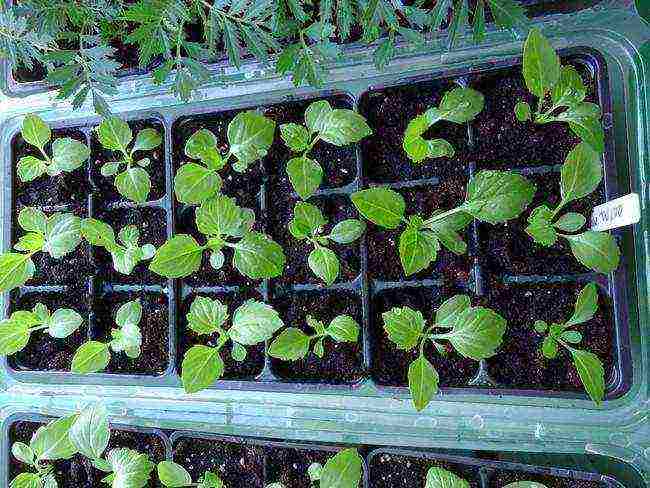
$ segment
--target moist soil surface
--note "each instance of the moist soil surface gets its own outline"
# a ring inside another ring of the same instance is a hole
[[[98,488],[106,485],[100,482],[107,474],[94,468],[89,460],[80,454],[76,454],[72,459],[47,462],[54,466],[54,472],[59,488]],[[127,430],[121,430],[117,428],[112,428],[108,447],[106,453],[115,448],[129,448],[148,455],[150,459],[155,463],[165,460],[165,446],[162,438],[152,433],[144,433]],[[43,424],[29,421],[18,421],[11,425],[9,433],[10,442],[22,442],[28,444],[35,431]],[[29,467],[10,456],[9,480],[10,480],[22,472],[31,472]],[[155,473],[146,488],[155,488],[159,486],[155,481]]]
[[[596,481],[582,480],[573,478],[553,476],[548,474],[542,474],[514,471],[497,470],[491,474],[488,484],[488,488],[501,488],[510,483],[521,481],[532,481],[541,483],[550,488],[604,488],[609,485]]]

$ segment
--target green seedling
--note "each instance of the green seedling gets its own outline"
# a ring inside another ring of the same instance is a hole
[[[158,477],[163,486],[171,488],[196,487],[199,488],[226,488],[220,477],[214,472],[206,471],[198,481],[194,483],[191,476],[184,467],[179,464],[169,461],[164,461],[157,464],[157,471]]]
[[[438,467],[433,467],[428,470],[426,481],[424,488],[470,488],[470,483],[464,479],[452,472]],[[547,488],[547,486],[541,483],[530,481],[518,481],[503,486],[503,488]]]
[[[350,448],[340,451],[332,457],[328,459],[324,466],[319,463],[312,463],[308,468],[308,475],[315,488],[358,488],[361,481],[362,473],[362,459],[355,448]]]

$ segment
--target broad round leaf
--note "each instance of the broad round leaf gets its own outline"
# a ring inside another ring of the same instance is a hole
[[[245,345],[254,345],[269,339],[273,336],[275,332],[284,326],[284,324],[278,313],[270,306],[261,302],[253,300],[249,300],[239,307],[234,314],[231,328],[229,330],[229,335],[234,342]]]
[[[22,182],[26,182],[31,181],[45,174],[47,167],[46,162],[33,156],[25,156],[20,159],[17,164],[17,175]]]
[[[185,487],[191,485],[192,479],[190,475],[185,468],[178,464],[170,461],[163,461],[157,464],[157,473],[159,479],[165,487],[176,488]]]
[[[400,235],[399,244],[399,251],[400,259],[405,275],[409,276],[425,269],[436,259],[439,248],[439,243],[434,234],[426,231],[420,231],[414,228],[408,228]]]
[[[292,219],[289,223],[289,229],[291,234],[298,239],[302,239],[316,234],[319,229],[327,223],[327,219],[323,215],[319,208],[309,203],[303,202],[298,202],[294,208],[294,214]]]
[[[318,246],[317,248],[311,251],[308,257],[308,263],[309,267],[314,273],[318,277],[326,283],[326,285],[331,286],[336,280],[339,274],[340,268],[340,263],[336,253],[329,249],[321,246]]]
[[[48,218],[46,227],[45,240],[43,251],[49,253],[51,257],[57,259],[73,251],[81,241],[81,219],[72,214],[55,213]]]
[[[281,275],[284,269],[286,258],[282,247],[267,236],[257,232],[248,232],[235,246],[233,261],[236,268],[244,275],[252,279],[271,278],[276,277]]]
[[[147,171],[140,167],[133,166],[115,176],[115,186],[119,193],[130,200],[135,202],[142,203],[146,201],[151,188],[151,182]]]
[[[149,482],[150,474],[154,467],[147,455],[130,449],[122,448],[120,449],[112,449],[107,456],[107,460],[111,467],[112,475],[112,488],[144,488]]]
[[[592,193],[598,186],[602,179],[602,164],[599,154],[594,151],[592,147],[583,142],[579,144],[570,151],[561,169],[561,180],[560,184],[562,197],[563,201],[572,201],[586,196]]]
[[[100,142],[104,148],[116,151],[126,150],[126,148],[132,139],[132,132],[128,124],[116,116],[109,116],[103,120],[97,130],[97,135]]]
[[[422,354],[410,364],[407,375],[409,388],[415,408],[419,411],[423,410],[429,403],[438,390],[438,385],[439,377],[437,372],[428,360]]]
[[[174,177],[174,189],[177,200],[182,203],[193,204],[198,204],[218,193],[222,186],[222,180],[219,174],[213,170],[195,163],[186,163],[181,166]]]
[[[614,237],[606,232],[587,231],[583,233],[571,236],[565,236],[568,240],[573,254],[579,262],[588,268],[600,273],[607,274],[615,271],[619,264],[620,258],[620,251]]]
[[[77,416],[70,416],[61,418],[53,421],[44,426],[38,428],[30,442],[30,446],[36,455],[37,460],[50,460],[69,459],[78,451],[69,438],[69,431]]]
[[[535,185],[521,175],[512,172],[491,170],[485,170],[479,172],[470,179],[467,189],[466,201],[463,206],[466,212],[478,219],[493,224],[501,223],[519,216],[531,202],[536,190]]]
[[[524,44],[523,57],[523,73],[526,85],[529,91],[538,98],[543,98],[545,94],[553,88],[560,78],[560,61],[558,56],[549,42],[541,33],[538,28],[532,28]]]
[[[124,304],[119,307],[116,313],[115,320],[116,324],[121,327],[125,326],[127,324],[131,324],[138,325],[142,316],[142,306],[139,299],[138,299],[124,303]]]
[[[307,335],[298,328],[290,327],[285,330],[273,340],[269,348],[268,353],[270,356],[287,361],[294,361],[305,357],[309,351],[310,339]]]
[[[471,88],[457,87],[445,93],[439,107],[439,115],[441,119],[447,120],[459,124],[467,122],[473,119],[483,110],[484,104],[484,96],[479,92]]]
[[[320,477],[320,488],[358,488],[362,474],[362,460],[355,448],[349,448],[341,451],[327,461],[323,467]]]
[[[320,128],[319,133],[320,138],[326,142],[333,144],[337,146],[342,146],[357,142],[373,133],[368,125],[364,117],[352,110],[346,109],[334,109],[327,115]]]
[[[194,393],[211,386],[218,379],[222,376],[224,369],[224,364],[218,350],[215,348],[202,345],[195,345],[186,352],[182,362],[182,372],[181,377],[184,389],[186,393]]]
[[[287,164],[286,171],[294,189],[303,200],[306,200],[314,194],[321,184],[323,177],[323,170],[319,163],[307,157],[298,157],[290,160]]]
[[[43,486],[40,478],[37,474],[31,473],[21,473],[13,479],[10,484],[8,488],[43,488]]]
[[[39,233],[34,232],[30,232],[20,237],[18,241],[14,246],[14,250],[30,252],[39,251],[44,247],[45,243],[45,239],[43,235]]]
[[[0,355],[11,355],[23,349],[28,343],[30,336],[30,325],[22,321],[9,318],[0,322]]]
[[[104,247],[110,250],[116,246],[115,235],[111,226],[99,220],[92,218],[85,218],[81,220],[80,227],[81,234],[91,245]]]
[[[201,265],[203,249],[192,236],[185,234],[178,234],[169,240],[159,248],[149,266],[150,270],[160,275],[170,278],[179,278],[187,276],[197,271]]]
[[[86,374],[100,371],[106,368],[110,360],[110,354],[108,344],[95,341],[88,341],[78,348],[73,357],[71,370],[73,373]]]
[[[326,330],[328,335],[338,342],[357,342],[359,334],[360,328],[359,324],[349,315],[339,315],[332,320]]]
[[[197,229],[203,234],[211,236],[221,236],[240,237],[247,233],[252,227],[255,220],[255,216],[252,210],[245,208],[239,207],[236,203],[235,199],[224,195],[218,195],[203,202],[200,207],[196,209],[196,221]]]
[[[453,329],[445,335],[457,352],[463,356],[476,360],[484,359],[493,356],[500,345],[507,325],[506,320],[494,311],[481,307],[473,307],[462,312],[455,323]]]
[[[138,132],[132,151],[141,151],[152,150],[160,146],[162,142],[162,138],[160,134],[156,129],[150,128],[146,128]]]
[[[47,333],[51,336],[57,338],[66,338],[80,327],[83,322],[82,316],[72,309],[63,308],[55,311],[49,319]]]
[[[142,335],[139,326],[131,322],[127,322],[118,329],[116,328],[111,329],[111,333],[112,339],[109,346],[116,352],[125,352],[129,358],[135,358],[139,357],[141,353]]]
[[[326,124],[329,116],[333,109],[327,100],[321,100],[311,103],[305,111],[305,122],[307,127],[312,133],[324,130]]]
[[[236,156],[243,170],[251,163],[265,156],[273,142],[275,131],[275,122],[254,111],[246,111],[236,115],[228,125],[227,134],[231,153]]]
[[[403,198],[399,193],[384,187],[376,187],[370,189],[358,191],[351,195],[351,200],[361,215],[377,225],[390,229],[394,229],[400,225],[404,216],[405,208],[405,202]]]
[[[81,166],[90,156],[90,150],[87,145],[70,138],[61,138],[54,141],[52,145],[53,159],[54,162],[61,170],[70,172]]]
[[[34,264],[29,255],[10,252],[0,255],[0,292],[7,291],[20,286],[33,277],[35,270]]]
[[[97,404],[86,408],[77,416],[69,431],[69,438],[71,442],[81,454],[90,459],[100,458],[104,452],[108,445],[110,435],[107,409],[101,404]]]
[[[530,105],[527,103],[519,100],[515,106],[514,110],[516,118],[521,122],[530,121],[532,113]]]
[[[33,464],[35,458],[35,454],[33,450],[28,446],[22,442],[14,442],[11,447],[11,452],[14,457],[21,462],[28,464]]]
[[[363,221],[356,219],[346,219],[336,224],[332,229],[328,237],[335,242],[342,244],[348,244],[353,242],[360,238],[363,233],[365,232],[366,226]]]
[[[435,314],[435,323],[440,326],[447,327],[453,327],[458,319],[471,305],[469,296],[465,295],[455,295],[442,303]]]
[[[119,162],[109,162],[107,163],[106,163],[101,166],[100,171],[101,175],[107,177],[112,176],[118,173],[121,165],[123,163]]]
[[[309,131],[304,126],[293,123],[281,124],[280,129],[281,137],[285,144],[294,152],[301,152],[308,148],[310,143],[310,138]]]
[[[190,309],[187,315],[188,327],[198,334],[211,334],[222,328],[228,316],[227,306],[221,303],[219,300],[201,296],[197,296],[190,305]]]
[[[398,349],[403,349],[408,350],[413,348],[418,345],[420,338],[425,326],[425,322],[421,312],[408,307],[395,307],[388,311],[381,314],[384,322],[384,329],[391,341],[397,345]]]
[[[36,115],[32,114],[28,114],[23,121],[21,132],[23,139],[30,144],[34,146],[42,149],[51,138],[51,130],[43,120],[43,119]]]
[[[187,141],[185,147],[185,153],[188,157],[201,160],[210,170],[217,171],[224,167],[225,163],[218,148],[218,143],[216,138],[210,130],[206,129],[198,129]]]
[[[450,471],[437,467],[433,467],[428,470],[426,479],[425,488],[469,488],[470,486],[468,482]]]
[[[586,218],[582,215],[578,213],[570,212],[569,213],[562,215],[554,224],[555,227],[560,230],[566,232],[575,232],[579,230],[584,226],[586,222]]]
[[[19,212],[18,221],[20,227],[26,231],[31,231],[45,234],[47,229],[47,218],[44,212],[39,209],[31,207],[25,207]]]

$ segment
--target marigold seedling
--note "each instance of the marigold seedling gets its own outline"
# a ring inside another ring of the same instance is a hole
[[[549,42],[537,28],[532,28],[524,44],[523,57],[523,74],[527,88],[533,96],[537,98],[537,108],[533,111],[527,102],[519,101],[515,107],[515,114],[520,121],[530,120],[539,124],[558,122],[568,123],[571,130],[585,143],[591,146],[600,155],[604,150],[604,132],[600,122],[601,112],[599,105],[585,101],[587,90],[579,73],[573,66],[561,66],[559,57]]]
[[[59,259],[74,250],[81,241],[80,225],[81,219],[69,213],[55,213],[49,216],[39,209],[27,207],[21,210],[18,216],[18,225],[27,233],[20,237],[14,248],[17,252],[9,251],[0,255],[0,292],[7,291],[21,286],[34,276],[35,267],[32,257],[39,252],[45,252],[55,259]]]
[[[431,263],[435,262],[441,244],[454,253],[461,254],[466,252],[467,246],[459,234],[474,218],[493,224],[501,223],[516,217],[529,205],[535,192],[535,186],[519,174],[502,171],[487,170],[476,173],[469,181],[464,203],[453,209],[445,211],[437,210],[427,219],[415,214],[405,218],[405,203],[403,197],[395,191],[384,187],[376,187],[356,192],[351,195],[352,202],[362,216],[379,226],[388,229],[396,229],[406,223],[406,228],[399,237],[399,253],[404,272],[408,276],[427,268]]]
[[[241,173],[245,172],[251,164],[263,158],[267,153],[273,142],[275,131],[275,122],[254,111],[246,111],[236,115],[228,125],[227,134],[229,150],[225,156],[221,154],[216,136],[208,129],[198,129],[186,142],[184,150],[186,156],[199,162],[189,162],[182,165],[178,170],[174,179],[174,189],[177,200],[183,203],[192,204],[199,204],[209,198],[218,194],[222,186],[222,179],[219,173],[234,157],[233,169]]]
[[[37,115],[30,114],[26,116],[22,124],[21,135],[26,142],[38,149],[42,157],[28,156],[21,157],[17,164],[17,175],[22,182],[27,182],[38,178],[45,174],[55,176],[65,172],[72,172],[88,160],[90,153],[89,147],[85,144],[68,137],[55,139],[51,146],[51,156],[46,152],[45,147],[52,139],[51,131],[47,124]]]
[[[540,350],[547,359],[553,359],[557,357],[560,345],[570,353],[575,367],[589,397],[598,405],[603,402],[605,390],[605,379],[603,363],[598,356],[590,352],[576,348],[583,340],[582,333],[574,329],[575,326],[586,323],[593,318],[598,308],[598,294],[596,284],[592,282],[586,285],[579,293],[575,304],[574,313],[566,323],[553,323],[549,324],[541,320],[535,322],[534,327],[537,332],[546,335]]]
[[[148,268],[157,274],[170,278],[178,278],[189,276],[200,268],[204,251],[210,251],[210,264],[215,269],[220,269],[225,263],[224,248],[233,248],[233,265],[242,274],[252,279],[269,278],[279,276],[283,271],[286,259],[281,246],[264,234],[252,230],[255,218],[252,210],[237,206],[234,199],[223,195],[218,195],[205,201],[196,210],[196,224],[199,231],[207,237],[206,243],[201,245],[189,234],[177,234],[159,248]]]
[[[72,359],[72,372],[83,374],[101,371],[107,367],[111,357],[110,350],[118,353],[123,352],[130,358],[136,358],[140,356],[141,351],[142,337],[139,325],[142,317],[142,307],[139,300],[134,300],[121,305],[115,314],[115,322],[118,327],[111,329],[111,341],[106,343],[92,340],[88,341],[78,348]]]
[[[438,107],[431,107],[423,114],[410,121],[404,134],[403,147],[408,156],[414,164],[420,164],[427,158],[452,157],[455,153],[455,149],[449,142],[443,139],[426,140],[423,136],[433,125],[442,120],[453,122],[459,124],[467,122],[475,118],[477,114],[481,112],[484,106],[484,98],[481,93],[470,88],[457,87],[445,93]]]
[[[328,101],[317,101],[310,104],[305,112],[305,125],[290,123],[280,125],[281,138],[292,151],[301,154],[287,162],[286,170],[294,189],[302,199],[306,200],[316,192],[323,179],[323,168],[318,162],[309,157],[309,153],[320,140],[338,146],[345,146],[359,141],[372,133],[364,117],[352,110],[346,109],[333,109]]]
[[[577,233],[586,224],[586,218],[579,213],[571,212],[560,215],[561,210],[568,204],[592,193],[602,181],[602,167],[600,157],[591,147],[583,142],[577,145],[568,155],[562,167],[560,184],[561,194],[561,202],[552,210],[546,205],[537,206],[529,215],[526,231],[536,243],[545,246],[555,245],[559,237],[567,240],[574,256],[583,265],[597,272],[605,274],[612,272],[618,267],[620,259],[620,251],[614,237],[606,232],[588,230]]]
[[[145,202],[148,198],[151,187],[151,180],[145,168],[149,166],[151,162],[149,157],[139,158],[134,155],[138,152],[152,151],[162,144],[162,138],[158,131],[152,128],[147,128],[139,131],[133,143],[133,135],[130,126],[117,116],[109,116],[104,119],[96,130],[99,141],[104,148],[119,153],[120,159],[104,163],[101,168],[101,174],[106,177],[115,176],[114,184],[118,192],[127,199],[140,203]]]
[[[426,407],[438,390],[439,375],[433,366],[425,356],[424,347],[429,340],[440,354],[445,355],[447,350],[441,341],[447,341],[455,351],[464,357],[478,361],[493,356],[501,344],[506,327],[506,320],[494,311],[483,307],[472,307],[468,295],[456,295],[443,302],[436,312],[431,324],[427,324],[421,312],[408,307],[396,307],[382,314],[385,330],[390,341],[396,344],[398,349],[407,350],[418,348],[420,354],[410,365],[408,371],[408,383],[415,408],[419,411]]]
[[[228,308],[218,300],[200,296],[193,300],[187,317],[189,329],[199,335],[208,335],[217,334],[217,344],[213,347],[202,345],[194,345],[185,353],[182,363],[182,372],[181,379],[186,393],[195,393],[210,386],[224,374],[224,362],[221,355],[223,349],[230,340],[231,344],[231,357],[237,361],[244,361],[247,353],[244,346],[252,346],[270,339],[284,324],[278,313],[270,306],[256,300],[249,300],[235,310],[230,327],[224,327],[228,319]]]
[[[348,315],[340,315],[334,318],[328,326],[308,314],[306,321],[310,328],[315,331],[310,336],[297,327],[290,327],[282,331],[272,342],[269,348],[269,355],[287,361],[294,361],[306,357],[310,350],[321,359],[325,355],[324,342],[327,337],[337,342],[344,342],[357,343],[360,329],[358,322]]]
[[[217,474],[207,470],[200,479],[195,483],[192,482],[191,476],[184,467],[171,461],[164,461],[157,464],[157,471],[158,477],[163,486],[173,488],[193,487],[202,488],[226,488],[222,480]]]
[[[298,202],[294,208],[294,215],[288,226],[291,235],[299,240],[306,240],[313,248],[307,259],[308,265],[315,275],[321,279],[329,286],[335,282],[339,274],[340,266],[339,259],[335,252],[328,247],[332,242],[340,244],[349,244],[357,240],[365,230],[365,223],[357,219],[346,219],[333,226],[329,233],[325,233],[323,229],[327,222],[319,208],[314,205],[304,202]]]
[[[74,310],[67,308],[60,308],[51,313],[43,303],[37,303],[31,311],[14,311],[9,318],[0,322],[0,355],[11,355],[23,349],[28,343],[32,333],[41,330],[55,338],[66,338],[75,332],[83,322],[82,317]]]
[[[132,272],[136,265],[142,261],[150,259],[154,256],[156,249],[152,244],[145,244],[141,246],[139,245],[140,234],[139,229],[134,225],[129,225],[122,228],[118,234],[117,239],[113,230],[109,225],[99,220],[92,218],[86,218],[81,221],[81,234],[92,245],[105,248],[111,255],[114,269],[120,273],[128,275]]]

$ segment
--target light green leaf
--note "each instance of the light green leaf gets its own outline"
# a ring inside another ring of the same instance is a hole
[[[14,246],[14,249],[20,251],[32,252],[39,251],[44,247],[45,243],[45,239],[43,235],[39,233],[31,232],[20,237],[18,241]]]
[[[337,146],[342,146],[357,142],[373,132],[368,125],[364,117],[352,110],[346,109],[334,109],[329,112],[322,123],[318,134],[321,139]]]
[[[198,488],[226,488],[223,482],[219,476],[214,473],[208,471],[204,473],[202,482],[198,484]]]
[[[603,364],[599,358],[594,354],[590,352],[571,348],[570,351],[572,355],[574,364],[587,393],[592,400],[598,405],[603,402],[605,391],[605,377]]]
[[[463,205],[465,211],[480,220],[493,224],[501,223],[518,216],[531,202],[535,192],[535,185],[519,174],[505,171],[485,170],[479,172],[470,179],[467,189],[466,201]]]
[[[209,261],[212,268],[216,270],[218,270],[222,268],[225,262],[225,257],[224,253],[220,250],[218,251],[212,251],[210,255]]]
[[[549,359],[553,359],[557,357],[558,351],[558,344],[556,340],[551,336],[546,336],[542,344],[542,353],[545,357]]]
[[[317,206],[304,202],[298,202],[294,208],[294,215],[292,219],[289,223],[289,229],[291,234],[298,239],[302,239],[316,234],[322,226],[327,225],[327,220]]]
[[[558,82],[553,88],[551,92],[552,103],[557,106],[566,106],[571,107],[583,101],[586,95],[586,88],[580,75],[573,66],[567,65],[561,67],[560,77]]]
[[[178,488],[189,486],[192,484],[192,479],[190,475],[184,467],[176,463],[169,461],[163,461],[157,464],[157,470],[158,478],[165,487]]]
[[[281,246],[265,235],[257,232],[248,232],[235,246],[233,262],[235,266],[241,273],[250,278],[255,279],[276,277],[281,275],[285,266],[286,258]]]
[[[107,248],[109,250],[113,250],[116,246],[115,234],[111,226],[99,220],[92,218],[85,218],[81,220],[80,227],[81,236],[86,239],[90,244]]]
[[[294,189],[303,200],[306,200],[316,192],[322,182],[323,176],[323,170],[319,163],[306,157],[298,157],[290,160],[287,164],[286,170],[292,185]]]
[[[325,282],[327,286],[331,286],[336,280],[339,274],[340,268],[340,263],[336,253],[329,249],[321,246],[318,246],[309,253],[308,261],[309,268],[314,272],[314,274]]]
[[[599,154],[594,151],[591,147],[583,142],[579,144],[570,151],[561,169],[561,190],[562,200],[567,202],[581,198],[590,194],[597,188],[602,179],[602,165]]]
[[[52,258],[59,258],[74,250],[81,241],[81,219],[71,214],[55,213],[48,218],[46,227],[45,238],[45,244],[42,251],[49,253]]]
[[[222,328],[228,316],[227,306],[221,303],[219,300],[206,297],[199,296],[195,298],[190,306],[190,310],[187,315],[188,327],[198,334],[211,334]]]
[[[310,138],[309,131],[304,126],[293,123],[281,124],[280,129],[281,137],[285,144],[294,152],[301,152],[307,149],[310,143]]]
[[[620,259],[620,251],[614,237],[606,232],[587,231],[581,234],[564,236],[568,239],[573,254],[579,262],[588,268],[600,273],[607,274],[615,271],[618,266]]]
[[[284,324],[278,313],[270,306],[261,302],[253,300],[248,300],[235,311],[229,334],[233,341],[245,345],[254,345],[270,339],[274,334],[278,330],[284,326]]]
[[[113,266],[117,272],[127,275],[131,273],[137,264],[143,259],[145,259],[141,248],[130,247],[126,249],[116,248],[110,253],[113,261]],[[152,253],[149,257],[153,256],[155,253],[155,248],[153,248]]]
[[[470,486],[468,482],[455,474],[442,468],[437,467],[433,467],[428,470],[426,481],[425,488],[469,488]]]
[[[458,353],[465,357],[477,360],[484,359],[493,356],[500,345],[506,328],[506,320],[494,311],[481,307],[474,307],[465,310],[457,319],[452,330],[444,335],[450,342]]]
[[[441,101],[439,108],[435,117],[429,120],[430,124],[434,124],[437,118],[460,124],[467,122],[475,118],[482,110],[484,106],[484,96],[479,92],[470,88],[457,87],[445,93]]]
[[[24,140],[30,144],[40,149],[43,149],[45,145],[51,138],[51,131],[47,124],[39,116],[32,114],[28,114],[24,119],[22,125],[21,134]]]
[[[561,339],[571,344],[577,344],[581,342],[583,337],[581,333],[577,331],[571,330],[570,330],[563,332],[561,335]]]
[[[408,383],[414,405],[417,411],[423,410],[429,403],[438,390],[439,375],[429,361],[422,355],[409,364],[408,374]]]
[[[125,352],[129,358],[136,358],[140,356],[141,351],[142,337],[140,329],[138,325],[131,322],[127,322],[118,329],[115,328],[111,329],[111,333],[112,339],[109,346],[116,352]]]
[[[427,140],[422,137],[424,133],[428,131],[432,124],[429,121],[426,115],[420,115],[410,121],[404,133],[403,148],[413,163],[418,164],[428,158],[451,157],[455,154],[455,149],[449,142],[443,139],[437,139]]]
[[[362,473],[362,460],[355,448],[349,448],[341,451],[329,459],[323,467],[320,478],[320,488],[358,488]]]
[[[246,349],[241,345],[233,341],[231,351],[231,356],[235,361],[242,362],[246,359],[247,353]]]
[[[519,101],[515,106],[514,111],[516,118],[521,122],[527,121],[531,119],[532,111],[530,106],[527,102]]]
[[[118,234],[118,238],[121,243],[126,246],[138,246],[140,235],[139,229],[134,225],[127,225],[120,230]]]
[[[13,479],[10,484],[8,488],[43,488],[42,482],[40,478],[37,474],[31,473],[21,473]]]
[[[17,175],[22,182],[30,182],[46,173],[47,167],[46,162],[33,156],[24,156],[26,157],[21,157],[17,164]]]
[[[555,228],[562,231],[569,232],[575,232],[581,229],[585,225],[586,221],[585,217],[578,213],[570,212],[563,215],[553,224]]]
[[[110,360],[110,354],[108,344],[95,341],[88,341],[79,347],[73,356],[71,370],[73,373],[86,374],[100,371],[106,368]]]
[[[323,467],[321,463],[311,463],[308,467],[307,471],[309,478],[311,481],[315,481],[320,480],[322,473]]]
[[[564,324],[568,327],[586,322],[592,319],[598,308],[598,298],[597,287],[594,282],[590,282],[579,293],[576,301],[573,316]]]
[[[120,306],[116,313],[115,320],[116,324],[121,327],[125,326],[127,324],[132,324],[136,325],[140,322],[142,315],[142,307],[139,299],[127,302]]]
[[[399,246],[400,261],[407,277],[427,268],[430,264],[436,260],[438,251],[440,246],[438,241],[434,234],[430,232],[417,230],[416,228],[409,227],[400,235]]]
[[[534,327],[537,333],[545,333],[548,328],[548,324],[544,321],[540,320],[538,320],[534,323]]]
[[[384,322],[384,328],[390,340],[397,345],[398,349],[410,350],[418,345],[420,338],[425,326],[425,322],[422,313],[409,307],[396,307],[388,311],[381,314]]]
[[[77,451],[76,447],[71,443],[68,433],[77,416],[70,416],[55,420],[37,429],[30,442],[30,447],[36,455],[37,461],[51,460],[70,459]]]
[[[54,165],[61,170],[70,172],[80,167],[90,156],[90,150],[88,146],[80,142],[70,138],[61,138],[55,140],[52,145],[53,159]]]
[[[174,177],[174,189],[177,200],[182,203],[193,204],[200,203],[209,198],[215,195],[221,190],[222,182],[220,175],[213,170],[195,163],[186,163],[181,166]]]
[[[252,210],[245,208],[239,207],[236,203],[235,199],[222,195],[218,195],[205,201],[201,205],[196,211],[196,222],[198,230],[205,235],[239,237],[244,236],[252,227],[255,220],[255,216]]]
[[[218,349],[202,345],[195,345],[186,352],[182,362],[182,373],[181,377],[184,389],[186,393],[194,393],[204,389],[210,386],[218,379],[222,376],[224,369],[224,364]]]
[[[246,111],[236,115],[228,126],[227,135],[230,146],[230,150],[237,158],[245,171],[248,165],[255,161],[264,157],[272,144],[275,132],[275,122],[254,111]]]
[[[30,465],[34,463],[35,457],[35,453],[30,447],[25,444],[21,442],[14,442],[11,447],[11,452],[14,457],[21,462],[25,463]]]
[[[185,147],[185,153],[188,157],[201,160],[212,172],[217,171],[223,168],[225,163],[218,148],[218,141],[212,132],[207,129],[198,129],[187,141]]]
[[[201,265],[203,249],[192,236],[185,234],[177,234],[159,248],[149,266],[150,270],[160,275],[170,278],[179,278],[187,276],[197,271]]]
[[[11,355],[23,349],[28,344],[30,337],[30,324],[14,318],[11,318],[0,321],[0,355]]]
[[[311,103],[305,111],[305,122],[308,129],[313,133],[317,133],[324,130],[330,114],[333,109],[327,100],[322,100]]]
[[[144,488],[148,483],[151,471],[155,468],[146,454],[142,454],[130,449],[122,448],[120,449],[113,449],[108,453],[107,460],[110,464],[112,468],[112,488]]]
[[[548,488],[547,485],[541,483],[530,481],[519,481],[521,482],[516,482],[507,484],[502,488]]]
[[[327,237],[333,241],[342,244],[348,244],[353,242],[360,238],[363,233],[365,232],[366,226],[363,221],[356,219],[346,219],[336,224],[332,229]]]
[[[126,151],[127,146],[131,141],[133,137],[129,125],[118,117],[114,116],[109,116],[103,120],[97,130],[97,135],[100,142],[104,148],[115,151]]]
[[[116,175],[119,171],[120,167],[123,163],[119,162],[110,162],[103,164],[100,169],[100,171],[101,175],[107,177]]]
[[[134,145],[132,149],[132,153],[139,151],[143,151],[152,150],[156,148],[161,145],[162,141],[162,137],[158,131],[152,128],[146,128],[138,132]]]
[[[135,202],[142,203],[146,201],[151,188],[151,182],[147,171],[140,167],[133,166],[115,176],[115,186],[119,193],[125,197]]]
[[[529,91],[538,98],[543,98],[556,84],[560,77],[560,61],[558,56],[549,42],[541,33],[538,28],[532,28],[524,44],[523,57],[523,73],[526,85]]]
[[[25,207],[20,212],[18,216],[18,222],[21,228],[27,231],[31,231],[45,234],[47,230],[47,217],[42,210],[31,207]]]
[[[110,435],[108,417],[108,413],[105,407],[101,403],[85,408],[77,417],[69,431],[69,439],[79,453],[90,459],[100,458],[104,452],[108,445]]]
[[[533,209],[527,220],[528,224],[525,229],[526,233],[532,237],[536,243],[546,246],[554,245],[557,240],[558,235],[551,222],[553,218],[553,213],[547,206],[543,205]]]
[[[359,334],[360,328],[359,324],[349,315],[337,315],[330,323],[325,332],[336,341],[339,342],[357,342]]]
[[[8,291],[23,285],[27,281],[33,277],[35,270],[35,266],[29,255],[9,252],[0,255],[0,292]]]
[[[458,319],[462,316],[465,311],[469,309],[471,305],[469,296],[465,295],[456,295],[442,302],[435,315],[435,324],[442,327],[454,327]]]
[[[305,357],[309,351],[310,339],[307,335],[298,328],[291,327],[286,329],[274,339],[269,348],[268,353],[270,356],[281,359],[285,361],[294,361]]]
[[[604,153],[604,131],[600,121],[601,112],[599,106],[593,103],[587,102],[583,102],[562,112],[553,119],[562,122],[568,122],[570,128],[582,141],[589,145],[599,154]]]
[[[355,192],[351,195],[351,200],[361,215],[375,224],[388,229],[395,229],[401,224],[404,216],[405,208],[405,202],[403,198],[399,193],[384,187],[377,187]]]
[[[50,317],[47,324],[48,325],[47,332],[50,336],[57,338],[66,338],[78,329],[83,322],[83,318],[75,311],[71,309],[64,308],[60,309],[57,309]]]

